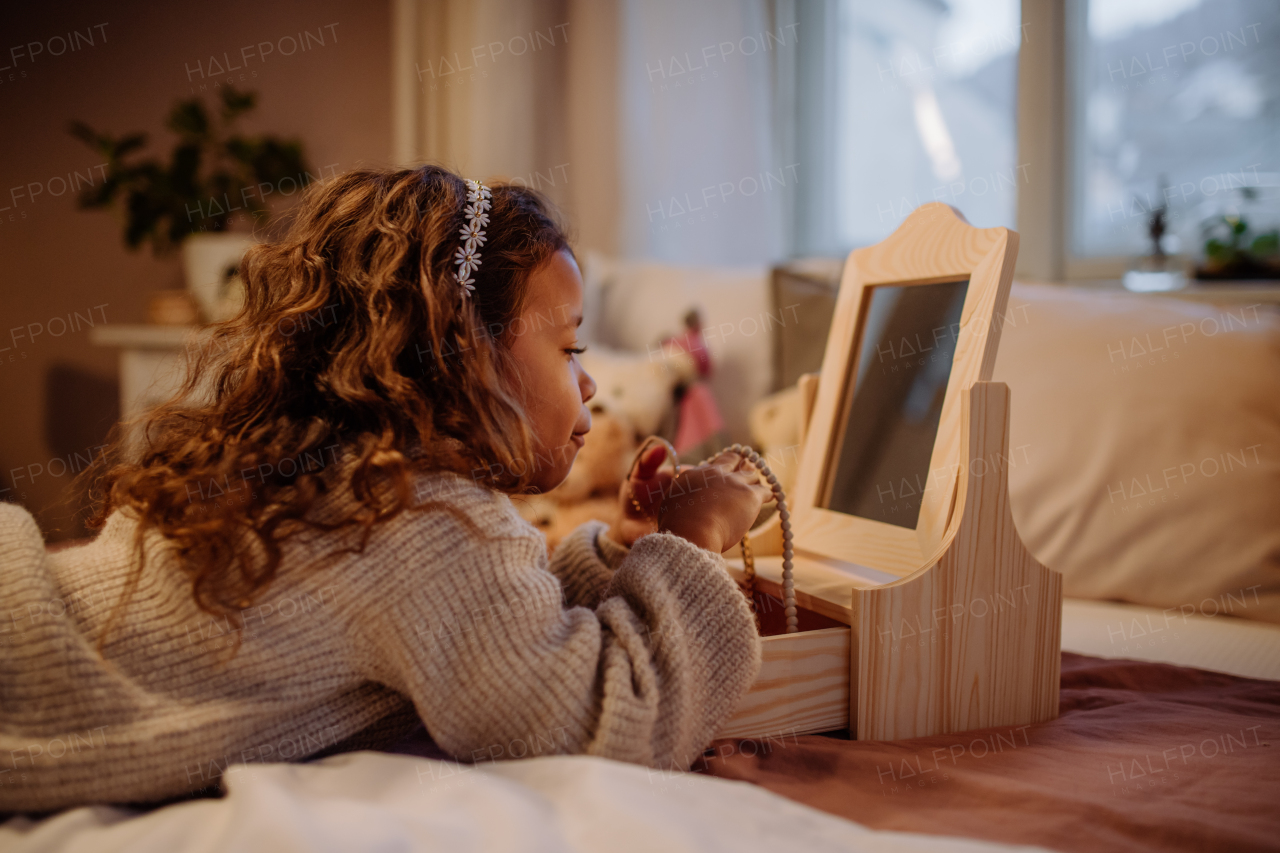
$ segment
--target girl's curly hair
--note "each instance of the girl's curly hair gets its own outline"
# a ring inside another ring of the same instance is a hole
[[[454,251],[459,247],[466,193],[464,179],[437,166],[412,169],[352,171],[309,189],[284,239],[251,247],[240,267],[246,298],[239,315],[215,327],[190,356],[187,382],[176,397],[146,418],[139,452],[99,473],[92,527],[101,527],[114,509],[129,508],[138,516],[138,564],[120,603],[125,605],[142,575],[143,537],[158,530],[178,551],[200,608],[219,615],[242,609],[263,593],[280,569],[283,539],[304,530],[354,534],[342,551],[362,549],[374,528],[408,509],[443,505],[418,500],[410,486],[415,471],[446,470],[466,475],[483,468],[487,483],[510,494],[526,490],[534,471],[526,465],[492,464],[532,458],[533,439],[517,397],[502,379],[511,368],[505,338],[522,311],[530,273],[569,244],[548,202],[533,190],[509,184],[493,186],[489,226],[472,297],[465,298],[455,276]],[[340,489],[350,494],[337,511],[313,512],[321,495]]]

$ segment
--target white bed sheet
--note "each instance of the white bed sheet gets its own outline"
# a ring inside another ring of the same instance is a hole
[[[707,851],[780,853],[787,850],[974,853],[981,851],[1038,850],[959,838],[876,831],[798,804],[753,785],[697,775],[663,773],[594,757],[553,757],[483,765],[460,772],[458,765],[406,756],[358,751],[306,765],[247,765],[227,775],[225,799],[187,802],[139,815],[123,809],[103,807],[72,809],[36,824],[18,817],[0,827],[0,849],[10,853],[175,853],[225,853],[244,850],[269,850],[275,853],[346,851],[440,850],[452,853],[542,853],[546,851]]]
[[[1138,605],[1067,598],[1064,602],[1062,625],[1062,650],[1094,656],[1168,663],[1260,679],[1280,680],[1280,625],[1244,619],[1220,612],[1218,616],[1208,615],[1223,608],[1211,608],[1206,604],[1164,610]]]
[[[72,809],[39,822],[16,817],[0,827],[0,851],[7,853],[93,853],[115,851],[208,853],[245,850],[300,851],[394,850],[506,853],[529,851],[719,851],[776,853],[780,850],[955,851],[1033,850],[961,838],[875,831],[790,801],[756,786],[692,774],[665,773],[590,757],[552,757],[471,767],[415,757],[359,752],[304,765],[243,765],[227,773],[227,797],[179,804],[146,813],[106,807]],[[1280,626],[1220,615],[1216,617],[1117,603],[1066,599],[1063,614],[1063,650],[1101,657],[1163,662],[1280,681]]]

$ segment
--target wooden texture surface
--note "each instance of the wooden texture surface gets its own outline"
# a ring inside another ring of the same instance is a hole
[[[974,229],[947,205],[929,204],[917,209],[885,242],[853,252],[847,262],[820,378],[800,382],[802,439],[799,481],[790,499],[794,531],[797,605],[851,626],[764,638],[765,664],[761,676],[721,735],[765,737],[848,727],[861,739],[897,739],[1043,721],[1057,716],[1062,577],[1036,562],[1019,539],[1008,505],[1009,391],[1004,384],[989,382],[1017,249],[1017,235],[1005,229]],[[861,323],[872,287],[883,284],[907,285],[969,280],[919,523],[913,530],[823,509],[825,477],[844,431]],[[780,597],[781,529],[776,517],[752,534],[759,590]],[[845,719],[833,717],[843,688]],[[741,577],[741,565],[730,562],[731,572]],[[832,668],[846,666],[843,680]]]
[[[854,616],[849,597],[855,581],[848,575],[801,556],[793,558],[793,577],[805,579],[803,586],[797,581],[795,592],[797,606],[823,615],[847,625],[853,624]],[[769,595],[782,600],[781,556],[757,555],[755,556],[757,588]],[[726,556],[726,564],[732,577],[740,583],[745,577],[741,560]]]
[[[803,446],[815,405],[820,376],[818,373],[805,373],[800,376],[797,385],[800,397],[799,442]]]
[[[963,398],[962,437],[965,453],[955,511],[938,552],[915,575],[884,587],[853,590],[854,623],[851,680],[857,692],[850,724],[859,739],[887,740],[962,731],[993,726],[1039,722],[1057,717],[1061,619],[1061,576],[1037,562],[1020,540],[1009,508],[1008,489],[1009,390],[1003,383],[977,382]]]
[[[960,391],[976,381],[989,379],[998,344],[999,321],[1005,309],[1017,247],[1017,234],[1003,228],[975,229],[946,204],[930,203],[917,208],[890,237],[878,244],[851,252],[845,267],[812,414],[804,442],[796,491],[790,496],[797,546],[816,554],[846,560],[904,577],[918,570],[926,556],[941,541],[951,504],[960,452],[959,433]],[[930,472],[916,531],[825,509],[826,476],[838,447],[857,369],[854,357],[860,345],[861,321],[873,286],[922,284],[969,279],[952,368],[930,466]]]
[[[764,738],[828,731],[844,728],[849,720],[850,688],[850,629],[842,627],[762,638],[763,659],[761,672],[755,684],[735,713],[717,733],[717,737],[741,737]]]
[[[767,666],[725,731],[741,737],[766,737],[795,726],[799,732],[849,727],[859,739],[889,740],[1045,721],[1057,717],[1061,622],[1061,576],[1038,563],[1021,542],[1009,508],[1008,489],[1010,393],[1004,383],[976,383],[962,398],[962,438],[965,449],[954,510],[941,544],[925,566],[906,578],[879,584],[800,555],[796,557],[797,603],[802,607],[852,625],[850,654],[842,657],[811,632],[764,638]],[[837,723],[826,712],[834,706],[825,689],[835,683],[833,659],[848,667],[848,718]],[[757,589],[781,597],[779,556],[757,555]],[[741,578],[741,565],[730,561],[730,573]],[[847,594],[848,608],[835,606],[834,600]]]

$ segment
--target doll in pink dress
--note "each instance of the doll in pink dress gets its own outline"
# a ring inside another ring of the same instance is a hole
[[[702,322],[698,309],[692,309],[685,316],[686,333],[663,341],[663,351],[670,351],[668,347],[689,353],[694,358],[698,377],[681,392],[678,388],[678,420],[674,448],[681,457],[695,460],[712,454],[728,443],[724,422],[714,397],[706,380],[712,371],[710,353],[702,333]]]

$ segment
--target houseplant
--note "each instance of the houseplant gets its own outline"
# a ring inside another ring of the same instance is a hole
[[[1242,215],[1223,215],[1214,217],[1202,224],[1202,232],[1205,238],[1204,262],[1196,271],[1197,278],[1207,280],[1280,279],[1280,233],[1275,229],[1258,234]]]
[[[228,285],[243,253],[253,240],[251,234],[231,229],[237,218],[259,221],[269,214],[266,198],[286,180],[298,187],[312,178],[301,141],[268,135],[244,135],[235,131],[237,121],[256,106],[256,95],[227,86],[221,90],[220,102],[210,111],[200,99],[181,100],[174,105],[165,124],[178,138],[166,165],[156,158],[134,159],[148,141],[144,132],[116,136],[99,132],[80,121],[72,121],[68,131],[100,154],[106,162],[105,181],[83,190],[78,203],[85,209],[107,208],[119,203],[124,216],[124,244],[134,251],[148,242],[158,257],[181,247],[187,284],[206,315],[216,320]]]

